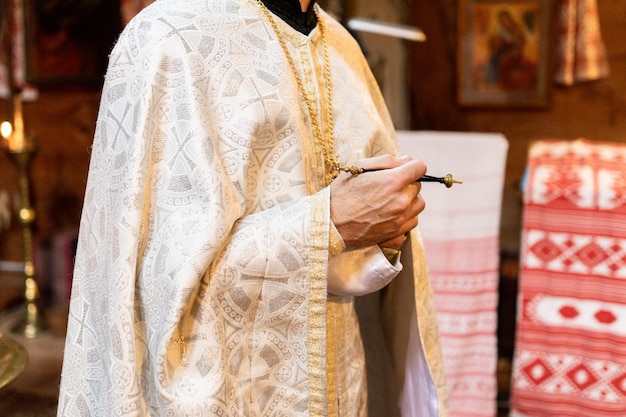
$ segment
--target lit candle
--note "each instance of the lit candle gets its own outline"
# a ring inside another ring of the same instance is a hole
[[[2,137],[6,142],[6,147],[9,151],[14,152],[19,152],[24,151],[25,147],[25,141],[23,131],[19,134],[17,130],[14,130],[10,122],[4,121],[0,126],[0,133]]]
[[[25,146],[25,137],[23,117],[22,106],[22,101],[19,93],[14,95],[13,122],[13,134],[10,140],[9,145],[12,151],[20,152],[24,150]]]
[[[11,123],[9,121],[5,121],[0,124],[0,133],[3,138],[8,141],[9,141],[13,130]]]
[[[9,121],[5,121],[0,124],[0,134],[5,141],[5,145],[8,150],[12,152],[21,152],[25,150],[26,143],[24,134],[23,129],[19,134],[17,130],[18,129],[14,130],[13,125]]]

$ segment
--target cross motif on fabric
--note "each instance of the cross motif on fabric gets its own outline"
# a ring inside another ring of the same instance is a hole
[[[76,336],[75,342],[81,344],[82,344],[82,342],[84,330],[87,326],[86,325],[87,320],[86,319],[90,307],[88,303],[83,303],[83,306],[80,317],[76,318],[79,325],[78,327],[80,330]]]
[[[131,135],[127,130],[124,125],[124,121],[130,113],[131,106],[127,105],[124,110],[124,113],[118,118],[115,114],[111,113],[110,115],[111,119],[115,124],[117,128],[117,130],[114,136],[116,139],[121,132],[124,135],[125,139],[130,139]]]
[[[207,340],[208,338],[205,332],[201,332],[200,334],[188,337],[183,337],[179,330],[178,338],[174,340],[174,343],[178,345],[180,350],[180,362],[181,366],[185,367],[189,367],[189,358],[187,354],[187,343],[200,340]]]

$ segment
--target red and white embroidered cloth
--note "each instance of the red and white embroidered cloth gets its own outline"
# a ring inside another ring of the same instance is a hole
[[[481,133],[426,131],[399,131],[398,138],[401,150],[406,154],[422,159],[427,163],[429,175],[441,176],[450,173],[464,182],[449,189],[440,184],[423,183],[421,192],[426,201],[426,208],[419,218],[419,227],[423,237],[434,295],[441,338],[451,417],[491,417],[496,415],[497,313],[499,273],[499,231],[502,196],[508,142],[501,134]]]
[[[519,306],[512,388],[511,416],[554,417],[626,417],[626,177],[626,145],[593,143],[583,140],[571,141],[539,141],[530,148],[522,236]]]
[[[555,82],[565,85],[571,85],[575,83],[605,78],[609,73],[609,67],[607,53],[601,35],[597,0],[558,0],[557,4],[558,16],[557,22],[558,34],[556,56],[556,63]]]

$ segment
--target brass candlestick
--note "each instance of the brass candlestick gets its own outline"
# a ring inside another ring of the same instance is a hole
[[[20,95],[16,94],[13,101],[13,127],[7,122],[3,123],[0,130],[4,139],[4,149],[17,168],[20,198],[19,217],[23,233],[23,245],[25,288],[25,317],[19,321],[13,329],[13,332],[22,334],[26,337],[32,338],[43,332],[47,327],[38,303],[40,294],[36,279],[36,274],[33,256],[33,245],[32,232],[36,216],[35,211],[31,204],[30,185],[30,165],[36,150],[35,141],[24,134],[23,123],[23,116]]]
[[[25,289],[24,295],[25,299],[25,316],[12,330],[29,338],[33,338],[43,332],[47,327],[38,303],[40,294],[36,278],[36,272],[33,257],[33,251],[32,230],[36,216],[30,200],[30,180],[29,173],[31,160],[35,152],[35,146],[31,144],[18,149],[7,149],[9,155],[15,164],[18,172],[20,198],[19,219],[22,226],[23,237]]]
[[[35,337],[47,327],[45,323],[37,302],[39,298],[39,291],[37,283],[33,255],[32,229],[35,219],[35,211],[31,205],[30,196],[30,180],[29,173],[31,160],[35,152],[35,142],[25,134],[22,106],[22,82],[17,82],[14,76],[13,53],[13,41],[9,29],[15,16],[8,1],[0,1],[0,43],[3,47],[5,55],[5,63],[7,70],[7,81],[11,92],[12,104],[12,125],[8,122],[4,122],[0,127],[0,132],[3,139],[3,146],[17,167],[21,202],[19,212],[19,218],[22,225],[23,233],[25,292],[26,314],[23,320],[13,328],[13,332],[18,332],[29,338]]]
[[[25,368],[28,362],[28,353],[24,346],[15,340],[1,333],[0,334],[0,390],[20,375]]]

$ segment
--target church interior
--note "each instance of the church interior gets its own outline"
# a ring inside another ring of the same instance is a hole
[[[391,113],[402,151],[424,159],[433,175],[451,174],[464,182],[448,188],[434,183],[422,186],[427,208],[420,220],[440,323],[452,417],[626,416],[626,169],[626,0],[438,0],[420,1],[398,0],[317,0],[352,32],[362,47]],[[7,417],[55,416],[69,301],[74,254],[103,79],[109,50],[131,14],[142,6],[142,0],[100,0],[81,3],[66,1],[1,0],[2,24],[0,37],[0,121],[12,122],[13,131],[3,134],[0,149],[0,415]],[[14,142],[19,130],[22,142]]]

